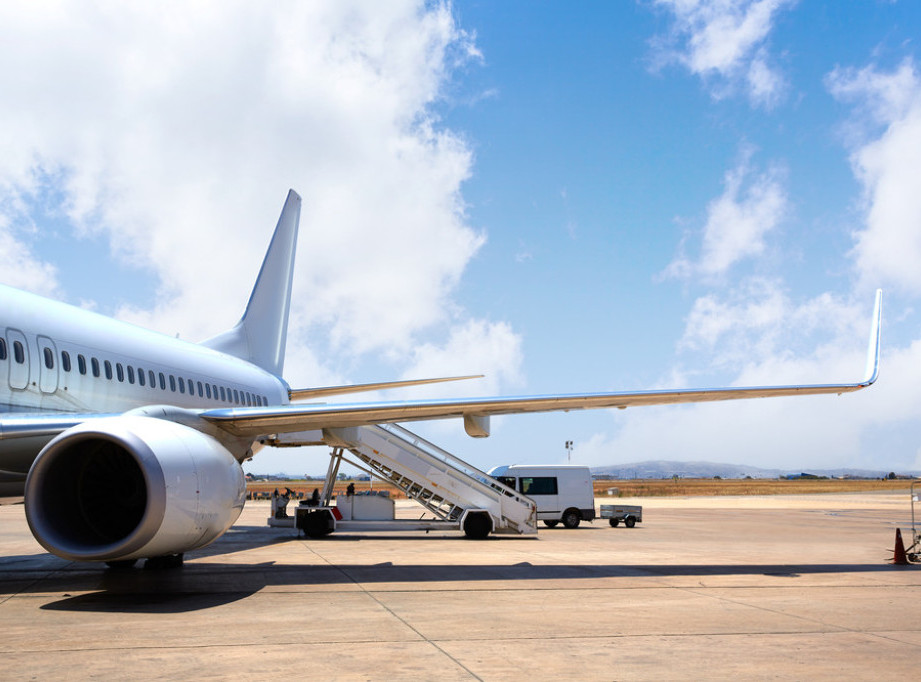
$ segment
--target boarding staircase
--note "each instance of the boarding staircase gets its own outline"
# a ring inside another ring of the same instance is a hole
[[[442,521],[460,523],[466,511],[488,512],[492,520],[492,533],[531,534],[538,532],[534,502],[453,455],[395,423],[324,430],[324,440],[333,447],[333,461],[327,481],[334,480],[338,469],[337,457],[344,458],[344,451],[348,451],[357,461],[345,460],[377,477],[391,483]]]

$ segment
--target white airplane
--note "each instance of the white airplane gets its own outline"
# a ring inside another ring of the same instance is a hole
[[[47,550],[68,560],[130,562],[138,558],[174,556],[205,546],[226,532],[242,512],[246,484],[241,465],[261,447],[261,441],[288,434],[314,431],[322,441],[322,429],[460,417],[469,436],[487,437],[491,415],[816,394],[837,394],[859,390],[874,383],[878,375],[881,292],[877,292],[864,380],[846,384],[670,390],[613,393],[373,402],[345,404],[291,404],[296,400],[466,378],[458,377],[293,390],[282,377],[301,198],[292,190],[288,195],[244,315],[233,329],[197,345],[8,287],[0,286],[0,378],[0,434],[0,497],[24,499],[28,523],[36,539]]]

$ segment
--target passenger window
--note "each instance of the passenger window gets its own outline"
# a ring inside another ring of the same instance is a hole
[[[105,378],[108,380],[113,380],[113,374],[111,362],[107,360],[104,361]]]
[[[66,351],[61,352],[62,369],[66,372],[70,372],[72,368],[70,354]]]
[[[100,367],[99,362],[97,358],[93,357],[91,359],[92,375],[97,378],[101,377],[100,376]]]
[[[145,372],[142,368],[138,368],[137,371],[138,384],[143,387],[145,384]]]
[[[43,349],[44,363],[47,369],[54,369],[54,356],[52,350],[48,347],[44,347]]]
[[[124,382],[125,378],[125,375],[123,367],[120,363],[116,363],[116,375],[119,382]]]
[[[199,398],[204,396],[204,391],[203,386],[201,381],[197,382],[198,394]]]
[[[220,400],[226,402],[225,392],[225,388],[224,387],[220,387]]]
[[[85,357],[81,354],[78,354],[77,358],[78,364],[78,370],[81,375],[85,375],[87,369]]]
[[[159,373],[159,381],[160,389],[162,390],[166,390],[166,385],[165,376],[163,372]]]
[[[182,377],[179,377],[178,381],[179,391],[179,392],[184,394],[185,392],[185,383]]]
[[[0,338],[0,361],[7,359],[7,348],[5,339]]]
[[[520,492],[526,495],[554,495],[558,494],[557,477],[519,477]]]
[[[24,349],[20,341],[14,341],[13,346],[13,353],[14,359],[17,364],[23,364],[25,360],[24,353]]]
[[[516,479],[512,476],[497,476],[496,479],[503,484],[513,490],[515,489],[515,483]]]
[[[173,375],[169,375],[169,379],[170,389],[172,392],[176,392],[176,381],[174,376]]]
[[[211,389],[211,385],[206,383],[205,386],[206,393],[206,397],[210,400],[212,396]]]
[[[134,370],[132,366],[128,365],[126,367],[127,378],[129,384],[134,384],[135,382]]]
[[[240,400],[239,399],[239,393],[237,389],[233,389],[233,401],[235,404],[239,404]]]
[[[149,384],[151,388],[155,388],[156,386],[156,380],[154,372],[151,370],[149,370],[148,373],[149,380]]]

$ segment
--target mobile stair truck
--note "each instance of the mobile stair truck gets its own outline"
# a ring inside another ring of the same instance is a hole
[[[399,425],[382,424],[378,425],[325,429],[321,432],[282,434],[265,439],[265,443],[277,447],[326,444],[332,448],[330,464],[321,494],[315,502],[300,502],[292,518],[284,512],[274,513],[268,521],[270,526],[295,527],[314,539],[339,530],[367,531],[420,530],[462,530],[468,538],[481,539],[491,534],[532,535],[537,533],[537,516],[535,504],[531,499]],[[372,476],[390,483],[426,509],[434,517],[429,519],[395,519],[393,500],[385,497],[375,497],[338,495],[333,506],[333,487],[342,460]]]

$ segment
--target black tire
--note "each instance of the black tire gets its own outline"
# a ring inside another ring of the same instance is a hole
[[[185,557],[181,554],[174,554],[151,557],[145,560],[144,568],[150,570],[169,570],[181,568]]]
[[[557,526],[559,522],[558,520],[544,520],[543,522],[545,526],[550,527],[548,528],[553,528]]]
[[[318,538],[326,536],[332,532],[331,521],[329,513],[324,510],[308,513],[303,520],[303,529],[305,534],[311,538]]]
[[[463,531],[468,539],[472,539],[479,540],[487,538],[492,528],[491,521],[487,513],[469,513],[464,521]]]
[[[562,516],[562,522],[564,526],[569,529],[574,529],[579,526],[581,519],[581,513],[575,509],[567,509]]]
[[[620,520],[616,518],[611,518],[609,521],[610,526],[613,527],[617,527],[619,526]]]
[[[120,571],[133,569],[137,562],[137,559],[127,559],[125,560],[105,561],[107,567],[112,570]]]
[[[636,525],[636,520],[633,516],[629,516],[624,519],[625,526],[628,528],[632,528]]]

